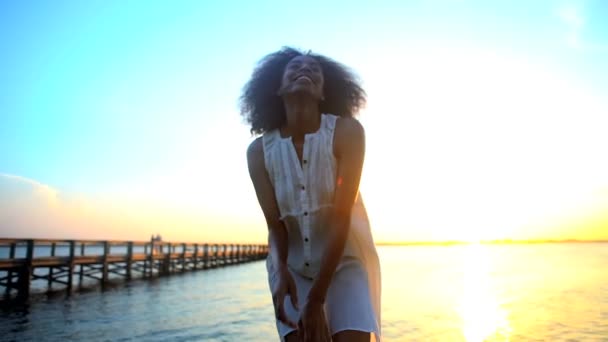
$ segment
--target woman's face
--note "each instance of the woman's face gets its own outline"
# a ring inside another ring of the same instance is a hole
[[[278,94],[282,96],[290,94],[305,93],[311,96],[316,100],[321,100],[323,97],[323,92],[324,78],[321,66],[315,58],[305,55],[301,55],[293,58],[286,66],[283,74],[281,86]]]

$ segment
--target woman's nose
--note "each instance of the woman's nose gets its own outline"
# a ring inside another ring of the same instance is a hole
[[[308,64],[302,64],[299,70],[301,72],[303,71],[312,72],[312,70]]]

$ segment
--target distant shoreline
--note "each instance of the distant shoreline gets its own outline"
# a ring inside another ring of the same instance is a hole
[[[437,242],[429,241],[407,242],[380,242],[375,244],[378,246],[449,246],[454,245],[483,244],[487,244],[492,245],[497,244],[501,245],[516,244],[543,244],[566,243],[608,243],[608,240],[578,240],[574,239],[558,240],[512,240],[506,239],[504,240],[491,240],[475,242],[471,241],[441,241]]]
[[[498,239],[500,240],[463,241],[456,240],[440,241],[422,241],[378,242],[375,243],[376,246],[446,246],[457,245],[480,244],[498,245],[503,244],[546,244],[581,243],[608,243],[608,239],[592,240],[565,239],[557,240],[547,239],[527,240]],[[46,241],[50,243],[54,242],[61,243],[69,243],[69,241],[81,241],[81,240],[52,238],[26,238],[0,237],[0,240],[12,240],[24,243],[28,240],[39,240]],[[92,239],[90,240],[82,240],[92,244],[99,244],[100,246],[106,241],[116,243],[123,242],[125,241],[113,240]],[[208,243],[208,245],[221,245],[242,244],[244,243]],[[134,241],[140,243],[148,243],[149,241],[140,240],[142,241]],[[162,243],[168,243],[179,244],[175,242],[163,241]],[[25,246],[18,246],[19,249]]]

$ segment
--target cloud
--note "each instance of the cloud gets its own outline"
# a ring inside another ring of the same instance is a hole
[[[89,221],[93,216],[91,211],[82,211],[85,207],[84,203],[69,198],[54,188],[50,186],[31,179],[16,175],[0,174],[0,235],[6,237],[35,238],[86,238],[90,227],[99,225]]]
[[[14,236],[22,232],[27,231],[34,236],[39,237],[45,231],[55,231],[62,228],[61,220],[58,209],[58,195],[57,191],[50,187],[30,179],[18,176],[2,174],[0,178],[0,227],[3,236]]]
[[[117,198],[110,199],[96,198],[92,196],[77,196],[65,193],[51,186],[18,175],[0,174],[0,237],[17,238],[123,240],[147,240],[151,234],[160,233],[167,241],[216,242],[234,241],[239,242],[261,242],[265,237],[261,230],[255,237],[251,233],[251,222],[234,220],[223,216],[206,213],[196,213],[170,209],[159,204],[136,202],[128,202]]]
[[[55,204],[57,201],[58,192],[50,186],[43,184],[34,180],[19,176],[15,175],[4,174],[0,174],[0,182],[7,186],[8,190],[18,191],[21,189],[30,188],[32,191],[32,195],[42,200],[46,201],[50,204]]]

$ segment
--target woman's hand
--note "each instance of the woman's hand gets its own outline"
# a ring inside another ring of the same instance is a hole
[[[298,303],[296,286],[292,276],[286,266],[284,267],[280,267],[277,275],[279,278],[272,290],[272,297],[275,309],[276,318],[280,321],[293,328],[297,329],[297,324],[289,319],[285,313],[284,304],[285,296],[289,294],[293,307],[298,311]]]
[[[300,317],[300,321],[298,323],[298,334],[302,342],[331,342],[331,334],[330,334],[325,315],[324,306],[322,302],[313,299],[306,303]]]

